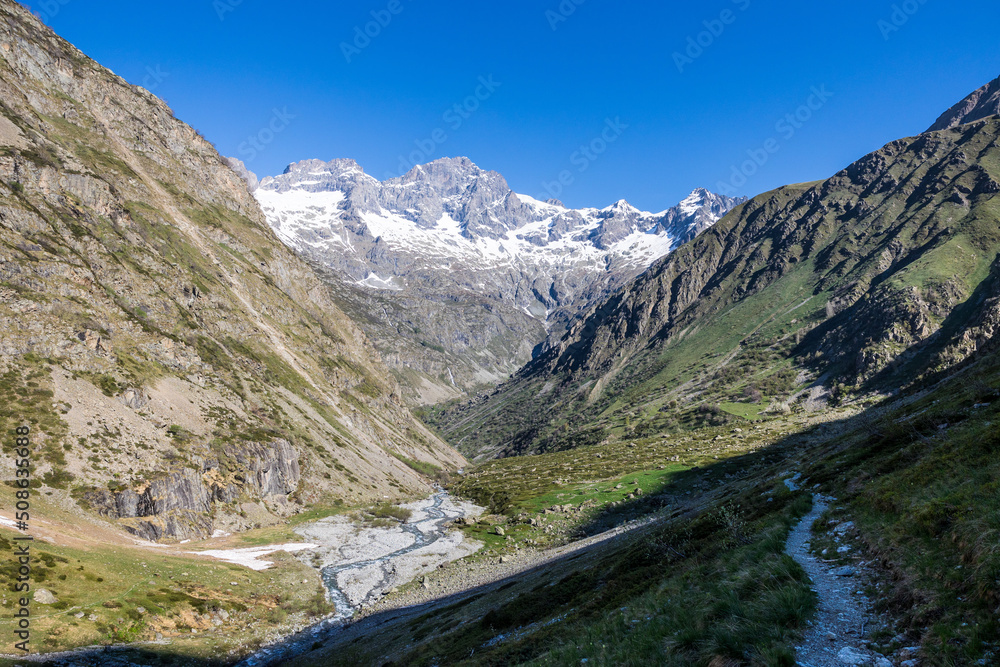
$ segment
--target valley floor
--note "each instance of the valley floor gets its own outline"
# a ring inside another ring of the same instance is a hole
[[[321,582],[312,563],[275,553],[276,569],[258,572],[231,564],[183,559],[176,549],[147,548],[150,573],[135,559],[114,561],[114,546],[88,555],[77,545],[52,545],[52,589],[60,599],[84,595],[55,582],[81,564],[105,579],[118,575],[116,599],[72,600],[70,607],[38,622],[71,642],[88,623],[71,615],[77,607],[96,612],[105,629],[116,613],[129,619],[139,603],[175,625],[161,643],[136,646],[121,655],[141,664],[225,665],[240,661],[256,645],[278,641],[293,649],[276,662],[294,665],[698,665],[715,667],[868,664],[898,667],[992,664],[998,647],[995,595],[997,499],[977,491],[998,478],[992,425],[1000,415],[992,383],[969,382],[875,406],[735,421],[725,426],[615,440],[575,450],[487,462],[468,471],[450,491],[490,507],[479,519],[457,521],[455,527],[484,546],[464,559],[428,568],[411,583],[394,586],[362,608],[344,628],[313,630],[329,609],[310,620],[310,600]],[[331,513],[303,516],[298,526],[276,526],[225,540],[228,548],[314,540],[301,526]],[[185,636],[180,625],[209,619],[209,627]],[[231,611],[222,628],[211,625],[220,608]],[[186,604],[191,610],[171,616],[167,606]],[[963,509],[939,519],[949,506]]]

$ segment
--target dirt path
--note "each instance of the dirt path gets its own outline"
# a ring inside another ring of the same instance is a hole
[[[856,581],[857,571],[854,567],[838,568],[829,565],[809,552],[812,526],[827,508],[833,499],[815,494],[812,509],[792,530],[786,545],[786,552],[800,564],[808,575],[819,598],[817,613],[801,644],[796,647],[796,660],[799,667],[841,667],[848,665],[893,667],[889,660],[869,650],[865,632],[871,629],[873,620],[868,611],[870,603],[860,591],[860,583]]]

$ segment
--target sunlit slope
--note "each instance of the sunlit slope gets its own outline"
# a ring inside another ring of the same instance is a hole
[[[887,144],[824,182],[785,187],[756,197],[581,318],[563,339],[487,398],[429,417],[452,442],[474,457],[557,449],[599,441],[646,427],[662,428],[692,420],[695,408],[714,410],[721,402],[745,398],[781,403],[789,399],[830,401],[858,391],[889,391],[931,369],[955,363],[976,349],[994,331],[995,262],[1000,241],[998,122],[995,118]]]

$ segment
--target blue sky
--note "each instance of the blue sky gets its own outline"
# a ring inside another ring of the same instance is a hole
[[[225,154],[243,158],[258,175],[279,174],[290,161],[351,157],[378,179],[397,174],[414,162],[461,155],[505,175],[514,190],[538,197],[556,195],[570,206],[604,206],[622,198],[647,211],[668,208],[697,186],[751,195],[788,183],[823,179],[886,142],[923,131],[950,105],[1000,74],[996,33],[1000,9],[995,0],[948,3],[943,0],[796,2],[717,0],[696,3],[593,0],[456,1],[386,0],[278,3],[259,0],[180,0],[138,3],[133,0],[44,0],[28,2],[56,31],[116,73],[166,99],[179,117],[204,133]]]

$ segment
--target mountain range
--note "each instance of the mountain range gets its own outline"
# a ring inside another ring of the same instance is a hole
[[[542,202],[513,192],[500,174],[481,169],[466,158],[453,158],[418,166],[400,178],[379,182],[352,160],[306,161],[290,165],[282,176],[263,178],[254,191],[273,229],[290,247],[342,280],[368,291],[355,294],[361,302],[355,314],[362,323],[371,318],[363,313],[385,313],[384,321],[364,325],[404,384],[413,388],[417,403],[434,402],[480,387],[493,385],[531,359],[532,351],[550,335],[563,331],[576,315],[646,269],[649,265],[716,223],[727,212],[743,201],[697,189],[681,203],[657,214],[639,211],[623,200],[603,209],[570,210],[557,201]],[[257,178],[235,163],[252,188]]]
[[[0,549],[31,549],[28,597],[0,596],[8,640],[30,619],[32,650],[75,652],[10,660],[111,664],[259,665],[534,664],[795,665],[810,651],[832,664],[933,665],[997,664],[1000,654],[1000,463],[995,425],[1000,416],[1000,78],[972,93],[920,135],[892,141],[821,181],[788,185],[743,201],[698,190],[678,205],[655,215],[619,202],[607,208],[573,210],[513,193],[503,178],[462,158],[439,160],[382,183],[349,160],[300,162],[263,181],[218,151],[161,100],[96,64],[12,0],[0,0],[0,412],[5,483],[0,485]],[[365,584],[365,607],[330,607],[343,563]],[[0,573],[12,586],[26,565],[8,557]],[[434,559],[466,545],[461,562]],[[28,497],[31,517],[13,519]]]

